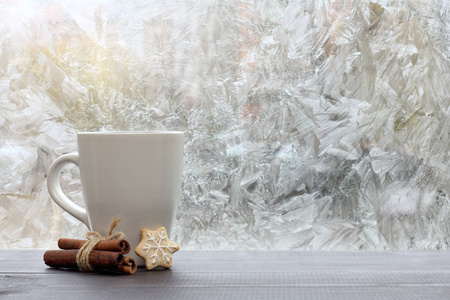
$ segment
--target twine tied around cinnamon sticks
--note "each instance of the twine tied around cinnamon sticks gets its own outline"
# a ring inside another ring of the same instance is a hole
[[[64,238],[58,239],[58,247],[62,250],[49,250],[44,253],[44,261],[47,266],[55,268],[72,268],[86,271],[107,272],[118,272],[124,274],[135,274],[137,267],[134,258],[123,256],[130,252],[130,245],[123,237],[123,233],[112,233],[120,219],[115,219],[111,225],[108,237],[103,237],[98,233],[90,231],[87,235],[88,240],[81,240]],[[88,261],[83,262],[83,257],[87,258]],[[81,255],[78,251],[83,248]],[[83,246],[89,242],[89,246]]]
[[[94,269],[89,262],[89,256],[93,250],[94,250],[98,243],[102,241],[117,239],[123,239],[125,234],[121,232],[111,233],[120,221],[119,217],[115,217],[110,226],[109,232],[107,237],[104,237],[99,233],[95,231],[87,232],[86,237],[88,241],[80,248],[77,254],[76,259],[77,264],[80,270],[89,271],[93,271]]]

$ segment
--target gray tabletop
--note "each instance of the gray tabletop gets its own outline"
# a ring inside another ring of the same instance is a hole
[[[38,250],[0,250],[0,299],[306,299],[310,300],[317,299],[418,299],[422,300],[443,299],[450,299],[450,251],[402,251],[398,252],[348,251],[181,251],[174,254],[173,269],[148,271],[141,267],[134,275],[124,275],[87,273],[71,270],[53,269],[45,266],[42,259],[44,251]]]

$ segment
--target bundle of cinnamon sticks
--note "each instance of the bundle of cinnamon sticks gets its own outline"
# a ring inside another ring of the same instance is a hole
[[[130,252],[130,244],[125,239],[119,239],[117,240],[107,240],[99,242],[94,249],[89,255],[89,263],[95,271],[104,271],[117,272],[127,274],[134,274],[138,268],[133,258],[123,256]],[[60,268],[78,268],[77,259],[78,250],[88,241],[81,240],[62,238],[58,241],[58,245],[61,250],[49,250],[45,252],[44,257],[45,264],[51,267]]]

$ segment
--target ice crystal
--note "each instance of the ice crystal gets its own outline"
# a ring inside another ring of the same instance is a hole
[[[450,3],[446,1],[411,0],[277,1],[111,1],[93,0],[88,2],[2,1],[0,7],[0,247],[46,247],[62,235],[82,237],[86,229],[76,220],[64,213],[50,200],[46,187],[46,173],[51,162],[61,154],[76,151],[76,131],[165,129],[185,131],[185,167],[183,177],[183,195],[172,238],[185,249],[442,249],[450,247],[450,165],[449,156],[450,108]],[[76,203],[82,203],[78,171],[72,167],[63,173],[63,189]]]

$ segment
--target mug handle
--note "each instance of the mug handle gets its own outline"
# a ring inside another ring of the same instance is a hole
[[[59,157],[52,163],[49,169],[47,181],[47,185],[49,193],[52,199],[63,209],[76,218],[82,222],[89,228],[90,228],[87,216],[86,210],[77,205],[70,200],[63,192],[60,185],[60,175],[64,166],[69,163],[73,163],[79,167],[79,157],[77,153],[72,153],[70,154],[66,154]]]

